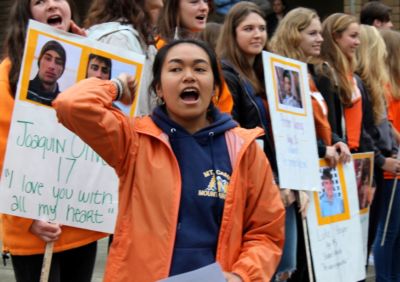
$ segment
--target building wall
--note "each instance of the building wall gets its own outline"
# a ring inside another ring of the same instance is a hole
[[[383,2],[391,7],[392,7],[392,11],[391,18],[393,23],[396,30],[400,30],[400,0],[385,0]]]
[[[333,13],[342,12],[343,10],[343,0],[327,1],[304,0],[286,0],[287,3],[290,8],[303,7],[311,8],[317,11],[322,20],[328,16]]]
[[[329,15],[333,13],[339,12],[343,12],[347,13],[352,14],[358,17],[362,6],[370,0],[346,0],[326,1],[304,0],[286,0],[288,4],[291,8],[302,6],[312,8],[316,10],[322,19]],[[392,8],[391,18],[394,25],[394,29],[400,30],[400,0],[380,0],[384,3]]]
[[[394,29],[399,30],[400,28],[400,0],[382,0],[383,3],[391,7],[392,9],[391,19],[394,25]],[[344,10],[346,13],[353,14],[357,16],[359,15],[361,8],[365,3],[370,2],[367,0],[344,0]]]

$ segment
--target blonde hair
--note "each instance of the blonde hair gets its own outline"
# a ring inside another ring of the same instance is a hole
[[[385,61],[387,57],[386,47],[384,41],[376,28],[368,25],[361,25],[360,32],[360,40],[361,44],[356,53],[357,57],[357,63],[356,72],[358,73],[365,84],[371,95],[373,114],[375,124],[379,124],[385,116],[385,88],[388,82],[388,78],[387,69],[385,65]]]
[[[280,55],[299,60],[303,61],[307,61],[308,59],[301,48],[299,48],[302,40],[301,32],[307,28],[311,23],[313,19],[319,19],[317,13],[313,10],[306,8],[301,7],[292,10],[282,19],[270,42],[270,47],[272,51]]]
[[[250,65],[248,61],[242,52],[237,42],[236,29],[247,16],[253,13],[257,14],[263,18],[264,18],[263,13],[257,5],[251,2],[240,2],[234,5],[227,14],[217,42],[216,52],[221,59],[225,59],[229,61],[235,69],[235,70],[248,79],[257,93],[263,92],[264,88],[262,84],[263,78],[262,57],[261,53],[255,57],[254,65]]]
[[[339,97],[342,103],[346,106],[352,106],[352,94],[354,89],[353,82],[349,78],[349,74],[353,74],[356,61],[355,57],[349,60],[341,50],[335,39],[340,38],[350,25],[354,23],[358,23],[356,18],[350,15],[339,13],[335,13],[325,19],[322,25],[322,36],[324,40],[321,46],[321,59],[329,64],[331,68],[333,68],[334,72],[333,74],[326,71],[322,64],[317,69],[318,72],[322,73],[331,79],[333,85],[337,84],[339,88]]]
[[[388,55],[385,62],[388,67],[388,71],[390,86],[391,84],[392,95],[396,100],[400,100],[400,33],[396,31],[390,30],[380,30],[381,34],[384,41],[385,42]]]

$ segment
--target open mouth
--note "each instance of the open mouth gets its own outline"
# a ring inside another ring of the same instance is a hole
[[[206,20],[206,16],[204,15],[198,15],[200,16],[196,16],[196,19],[201,21],[205,21]]]
[[[61,16],[57,15],[53,16],[52,16],[47,19],[47,24],[52,26],[56,25],[60,25],[62,22],[62,20]]]
[[[184,89],[182,93],[180,94],[180,98],[185,102],[189,103],[196,102],[199,98],[199,92],[197,89],[193,88],[186,88],[188,89]]]

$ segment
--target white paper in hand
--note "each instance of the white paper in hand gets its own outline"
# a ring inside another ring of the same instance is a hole
[[[202,282],[206,281],[213,282],[226,282],[226,278],[225,280],[221,267],[218,263],[214,263],[204,267],[188,272],[170,277],[162,280],[157,281],[160,282]]]

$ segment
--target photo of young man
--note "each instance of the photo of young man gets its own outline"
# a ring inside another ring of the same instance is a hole
[[[335,186],[333,181],[333,177],[331,172],[331,168],[324,168],[321,176],[323,192],[322,196],[320,198],[320,202],[321,212],[323,217],[331,216],[343,213],[344,211],[343,199],[339,195],[338,191],[335,191]]]
[[[94,54],[90,54],[89,56],[87,69],[86,74],[86,78],[95,77],[96,77],[102,80],[109,80],[111,77],[112,66],[112,62],[110,58],[108,58],[98,55]]]
[[[33,80],[30,80],[28,90],[27,99],[38,102],[45,105],[51,106],[51,102],[55,99],[60,92],[57,81],[62,75],[65,69],[66,59],[66,51],[58,41],[51,40],[45,43],[40,52],[38,63],[38,72]]]
[[[301,108],[301,105],[298,99],[294,94],[293,92],[292,81],[292,77],[290,71],[286,70],[283,73],[283,95],[282,104],[298,108]]]

